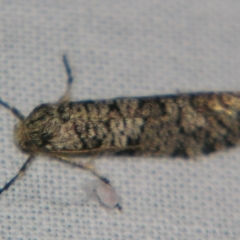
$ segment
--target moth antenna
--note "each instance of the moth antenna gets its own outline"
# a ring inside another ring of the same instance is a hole
[[[5,102],[0,99],[0,105],[1,105],[7,109],[16,117],[21,121],[23,121],[25,118],[21,112],[16,108],[15,107],[11,107],[8,103]]]
[[[22,176],[23,176],[29,165],[34,157],[33,153],[32,155],[29,156],[18,172],[10,181],[5,184],[3,188],[0,189],[0,194],[2,194],[2,192],[7,190],[17,179],[18,178]]]

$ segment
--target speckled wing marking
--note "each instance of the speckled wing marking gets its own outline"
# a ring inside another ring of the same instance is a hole
[[[95,154],[98,152],[103,153],[137,155],[160,156],[164,155],[189,157],[201,154],[207,154],[214,151],[239,144],[240,136],[240,93],[226,93],[201,93],[135,98],[122,98],[110,100],[89,101],[77,102],[66,102],[58,105],[48,104],[41,105],[33,110],[33,112],[23,121],[17,126],[15,135],[19,145],[23,150],[32,152],[35,148],[43,152],[52,152],[61,154]]]

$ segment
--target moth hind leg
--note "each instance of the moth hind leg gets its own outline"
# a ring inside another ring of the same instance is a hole
[[[57,159],[61,161],[69,164],[75,167],[77,167],[90,172],[94,175],[100,180],[92,190],[94,190],[92,192],[97,198],[101,204],[102,205],[107,208],[112,209],[116,208],[120,211],[122,211],[121,201],[119,196],[113,187],[108,179],[97,172],[92,164],[86,163],[79,163],[74,161],[70,158],[69,158],[62,156],[55,156]],[[91,161],[95,158],[90,158],[89,161]]]
[[[63,57],[63,63],[66,71],[67,77],[67,85],[65,93],[59,100],[58,103],[68,102],[70,98],[70,92],[73,80],[72,71],[69,64],[67,57],[68,56],[64,54]]]
[[[76,162],[70,158],[69,158],[62,156],[56,155],[54,157],[63,162],[71,165],[75,167],[77,167],[92,173],[94,175],[99,179],[105,183],[110,185],[110,181],[105,177],[100,174],[95,170],[94,165],[88,162],[93,160],[93,158],[92,158],[86,163],[80,163]]]

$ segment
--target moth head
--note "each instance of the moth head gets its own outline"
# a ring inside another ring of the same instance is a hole
[[[15,125],[14,132],[14,139],[16,144],[19,148],[25,152],[35,152],[34,149],[34,144],[29,135],[27,131],[26,132],[26,127],[24,123],[24,121],[22,121]]]
[[[54,105],[48,104],[42,104],[34,109],[27,118],[19,122],[15,127],[14,134],[14,138],[16,143],[20,149],[26,152],[39,152],[57,132],[58,126],[56,119],[56,113]]]

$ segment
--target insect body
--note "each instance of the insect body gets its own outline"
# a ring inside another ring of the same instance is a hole
[[[238,144],[240,139],[240,94],[226,93],[197,93],[190,94],[137,98],[122,98],[110,100],[75,102],[65,102],[58,104],[43,104],[34,109],[30,115],[16,126],[15,133],[15,138],[17,143],[22,150],[32,153],[33,152],[53,153],[66,155],[79,154],[90,154],[103,153],[159,156],[164,155],[189,157],[201,154],[209,153],[220,149]]]
[[[34,156],[38,154],[47,154],[78,167],[89,170],[98,177],[106,184],[110,184],[108,180],[97,173],[92,167],[72,161],[70,156],[77,155],[89,155],[96,156],[100,154],[150,156],[175,156],[190,157],[202,154],[207,154],[227,147],[231,147],[240,143],[240,93],[227,92],[213,93],[196,93],[160,96],[132,98],[121,98],[108,100],[69,102],[68,97],[71,84],[73,80],[66,56],[62,56],[68,76],[68,85],[66,93],[62,99],[56,104],[43,104],[35,108],[26,119],[17,109],[11,107],[0,99],[0,104],[11,111],[20,121],[15,128],[15,140],[18,146],[24,151],[30,153],[30,157],[26,161],[16,176],[12,179],[0,190],[0,194],[5,190],[20,176],[24,173]]]

